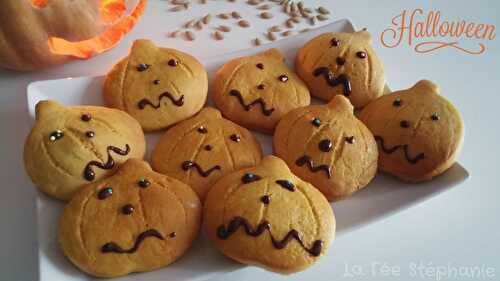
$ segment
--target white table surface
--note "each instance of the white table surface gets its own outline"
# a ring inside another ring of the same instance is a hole
[[[383,48],[377,37],[389,25],[391,18],[404,9],[422,8],[440,10],[446,19],[465,19],[494,24],[500,28],[500,2],[492,0],[488,1],[411,1],[305,0],[312,5],[320,4],[333,10],[334,19],[349,18],[358,28],[367,27],[375,36],[375,46],[384,63],[389,84],[394,89],[407,88],[422,77],[436,81],[444,94],[460,109],[466,124],[465,146],[459,159],[472,176],[465,183],[447,192],[377,223],[359,229],[336,240],[330,253],[316,265],[305,272],[286,277],[251,268],[224,276],[219,280],[283,280],[287,278],[298,280],[437,280],[431,271],[414,277],[413,265],[423,263],[430,271],[439,266],[468,268],[477,266],[490,273],[475,279],[451,275],[441,277],[441,280],[500,280],[500,203],[500,179],[499,175],[500,139],[499,113],[500,95],[498,88],[500,77],[500,39],[488,42],[486,52],[479,56],[466,55],[449,48],[426,55],[417,54],[407,46],[391,49]],[[2,181],[0,200],[0,281],[37,280],[37,244],[35,240],[35,192],[22,167],[22,150],[24,140],[29,130],[29,119],[26,106],[26,86],[31,81],[102,74],[127,51],[134,38],[146,37],[150,29],[142,20],[117,48],[92,60],[74,62],[66,65],[31,73],[22,73],[0,70],[0,177]],[[168,39],[170,46],[188,51],[196,56],[208,56],[248,47],[248,40],[266,29],[270,24],[254,21],[251,29],[239,34],[233,33],[224,40],[217,42],[203,36],[193,43],[177,39]],[[177,26],[179,22],[207,12],[230,11],[241,5],[241,9],[254,12],[250,6],[243,4],[231,4],[221,1],[204,7],[199,6],[188,13],[164,13],[171,18],[171,26],[162,27],[166,32]],[[354,272],[364,274],[354,278],[345,271]],[[159,11],[147,10],[144,17]],[[390,274],[384,264],[396,271]]]

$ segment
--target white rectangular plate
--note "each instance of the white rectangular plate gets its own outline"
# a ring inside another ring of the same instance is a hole
[[[332,204],[337,218],[337,235],[343,235],[364,224],[371,223],[410,206],[425,199],[436,195],[464,181],[468,176],[467,172],[460,164],[455,164],[451,169],[431,182],[415,185],[406,184],[386,175],[379,174],[369,186],[350,198]],[[40,281],[63,280],[93,280],[93,278],[79,271],[64,257],[57,244],[57,235],[58,219],[64,204],[39,193],[37,200],[39,259]],[[163,269],[147,273],[132,274],[118,279],[123,280],[164,281],[173,280],[203,280],[245,267],[220,255],[209,243],[203,234],[198,239],[188,253],[178,261]],[[34,82],[28,86],[28,105],[31,116],[34,117],[34,107],[39,100],[53,99],[67,105],[102,105],[101,92],[103,76]],[[293,64],[297,49],[307,41],[324,32],[353,32],[354,28],[348,20],[341,20],[312,31],[266,45],[207,59],[200,58],[211,77],[219,66],[233,58],[257,53],[272,47],[282,49],[289,64]],[[263,146],[265,154],[271,154],[271,137],[256,133]],[[157,139],[160,134],[147,134],[148,156]]]

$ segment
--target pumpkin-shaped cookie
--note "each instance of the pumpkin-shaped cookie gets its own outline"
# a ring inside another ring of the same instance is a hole
[[[330,201],[337,200],[350,195],[368,184],[376,174],[378,153],[376,144],[373,136],[365,125],[354,116],[352,106],[344,96],[339,95],[334,97],[330,103],[325,105],[315,105],[294,110],[285,116],[277,126],[273,139],[273,147],[276,155],[284,159],[294,173],[306,181],[310,182],[324,194]]]
[[[168,130],[160,139],[152,154],[152,166],[156,171],[178,179],[191,186],[199,196],[203,200],[210,187],[221,177],[235,170],[256,165],[260,162],[262,155],[260,144],[248,130],[222,117],[220,112],[213,108],[205,108],[194,117],[182,122]]]
[[[103,277],[113,277],[135,272],[150,271],[167,265],[175,261],[186,252],[198,234],[201,221],[201,204],[195,193],[186,185],[175,179],[153,172],[147,163],[137,159],[130,159],[120,167],[116,174],[87,186],[76,195],[64,209],[59,226],[59,241],[64,254],[80,269],[94,276]]]
[[[406,181],[417,182],[428,180],[444,172],[453,165],[462,144],[464,132],[464,126],[460,114],[452,104],[439,94],[438,86],[427,80],[422,80],[409,89],[395,92],[382,97],[371,103],[362,111],[360,118],[372,132],[378,144],[379,150],[379,165],[380,169]]]
[[[107,176],[114,172],[119,164],[130,158],[143,158],[145,151],[145,139],[139,123],[123,111],[95,106],[84,106],[66,107],[54,101],[41,101],[36,106],[36,119],[35,124],[26,140],[24,148],[24,162],[26,171],[35,185],[43,192],[56,198],[66,200],[70,199],[75,192],[84,185]]]
[[[310,95],[305,83],[285,64],[283,54],[278,49],[271,49],[263,53],[252,56],[237,58],[223,65],[217,72],[214,79],[212,89],[213,99],[216,105],[222,112],[225,117],[247,128],[269,133],[273,132],[276,125],[283,115],[293,109],[310,104]]]
[[[385,84],[385,79],[383,65],[371,45],[372,41],[370,33],[364,30],[353,33],[325,33],[313,39],[304,45],[298,52],[295,65],[298,75],[307,83],[312,95],[327,101],[331,100],[336,95],[343,95],[349,98],[355,108],[360,108],[384,94]]]
[[[145,131],[151,131],[163,129],[194,115],[202,108],[206,100],[208,84],[207,73],[201,64],[193,57],[178,50],[158,47],[148,40],[136,40],[133,45],[130,54],[113,67],[106,77],[103,90],[104,99],[107,105],[126,111],[133,117],[137,119]]]
[[[209,237],[220,251],[231,258],[242,263],[261,266],[273,271],[284,273],[291,273],[303,270],[310,266],[326,253],[334,237],[335,227],[335,220],[333,212],[328,202],[322,194],[310,184],[300,179],[291,172],[284,161],[274,156],[266,156],[258,166],[241,170],[228,175],[217,182],[209,192],[204,207],[204,217],[205,229]]]

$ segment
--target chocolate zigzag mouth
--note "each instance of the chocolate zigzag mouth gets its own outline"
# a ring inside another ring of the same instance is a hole
[[[161,234],[160,232],[155,229],[149,229],[139,234],[135,241],[134,245],[129,249],[125,249],[121,248],[118,244],[114,242],[110,242],[105,244],[101,247],[101,252],[104,253],[118,253],[122,254],[126,253],[130,254],[136,252],[138,249],[140,245],[145,239],[149,237],[153,237],[157,238],[161,240],[165,240],[165,239]]]
[[[249,104],[245,104],[244,100],[240,92],[236,90],[232,89],[229,93],[230,96],[232,96],[236,97],[243,108],[247,111],[248,111],[255,105],[260,105],[262,114],[266,116],[270,116],[273,112],[276,109],[272,108],[268,109],[267,110],[265,101],[261,98],[256,99]]]
[[[402,145],[396,145],[390,148],[385,147],[384,140],[381,136],[375,136],[375,140],[379,143],[384,153],[389,154],[391,154],[400,149],[402,149],[404,152],[405,157],[408,162],[412,164],[417,164],[419,161],[424,159],[425,157],[424,153],[420,153],[416,155],[416,156],[412,158],[409,154],[409,148],[408,144]]]
[[[319,171],[324,171],[329,179],[331,176],[331,168],[325,164],[316,166],[314,162],[310,156],[306,155],[304,155],[296,160],[295,164],[300,167],[304,165],[307,165],[310,171],[314,173],[318,172]]]
[[[217,235],[219,238],[224,240],[228,238],[238,230],[242,225],[247,235],[255,237],[260,236],[263,232],[267,230],[271,238],[273,246],[277,249],[282,249],[286,247],[288,243],[292,240],[296,240],[300,244],[303,249],[313,256],[319,256],[321,253],[323,242],[322,240],[315,240],[310,248],[307,247],[304,242],[301,238],[298,231],[294,229],[292,229],[287,233],[283,239],[279,240],[274,237],[271,232],[271,224],[267,221],[261,222],[254,230],[246,218],[241,217],[234,217],[229,223],[227,227],[224,225],[220,225],[217,230]]]
[[[164,98],[168,98],[175,106],[180,107],[184,105],[184,95],[182,95],[177,99],[176,100],[172,94],[168,92],[163,92],[158,98],[158,102],[157,104],[153,104],[149,99],[145,98],[139,101],[138,104],[139,109],[143,110],[146,106],[147,104],[155,109],[156,109],[160,108],[161,104],[161,100]]]
[[[318,68],[314,70],[313,75],[316,76],[314,77],[323,76],[326,81],[331,87],[335,87],[342,84],[344,89],[344,96],[348,97],[352,93],[352,89],[351,84],[347,75],[346,74],[342,74],[335,78],[334,75],[331,70],[330,70],[326,67],[318,67]]]
[[[203,177],[208,177],[213,171],[217,170],[221,170],[221,167],[218,165],[213,166],[213,167],[206,171],[203,170],[200,166],[200,165],[194,162],[190,161],[184,161],[182,164],[182,169],[186,171],[187,171],[192,168],[195,168],[199,174]]]
[[[111,169],[115,166],[115,162],[113,158],[109,152],[113,152],[119,155],[124,156],[128,155],[130,151],[130,146],[127,143],[124,150],[114,146],[108,146],[107,149],[107,155],[108,157],[106,163],[99,162],[94,160],[89,162],[85,167],[84,170],[84,176],[87,181],[91,181],[95,179],[95,173],[92,168],[92,166],[98,167],[98,168],[106,170],[110,170]]]

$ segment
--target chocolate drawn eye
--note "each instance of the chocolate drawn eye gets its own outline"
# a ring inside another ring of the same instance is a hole
[[[257,87],[257,89],[262,90],[264,90],[265,89],[265,85],[263,84],[259,84]]]
[[[143,64],[139,64],[137,67],[137,70],[140,72],[142,72],[148,69],[149,69],[150,65],[149,64],[141,63]]]
[[[359,58],[363,59],[367,57],[367,53],[362,51],[360,51],[356,53],[356,56]]]
[[[408,128],[410,127],[410,123],[406,120],[402,120],[400,123],[400,126],[403,128]]]
[[[53,132],[52,132],[49,137],[49,140],[52,142],[54,142],[60,139],[64,136],[64,134],[62,130],[57,130]]]
[[[256,67],[260,69],[264,69],[264,65],[262,63],[258,63],[257,65],[256,63]]]
[[[316,117],[314,118],[313,118],[311,122],[314,126],[319,127],[321,125],[321,121],[320,118]]]
[[[270,198],[271,200],[270,196],[266,195],[265,195],[261,197],[261,202],[266,205],[268,205],[270,202]]]
[[[333,145],[330,139],[324,139],[320,141],[318,145],[319,149],[324,152],[328,152],[332,150]]]
[[[260,176],[252,173],[246,173],[241,179],[244,184],[249,183],[260,180],[261,178]]]
[[[295,190],[295,187],[293,183],[289,180],[276,180],[275,182],[282,187],[292,192],[296,191]]]
[[[81,120],[85,122],[89,122],[92,118],[90,114],[84,114],[81,116]]]
[[[199,126],[197,130],[199,133],[205,134],[209,131],[203,126]]]
[[[113,193],[113,189],[111,187],[107,187],[102,189],[98,192],[98,199],[102,200],[107,198],[111,196]]]
[[[340,40],[336,39],[338,38],[332,38],[330,42],[331,46],[336,47],[340,45]]]
[[[282,82],[287,82],[289,78],[288,77],[288,76],[284,74],[279,76],[279,80]]]
[[[126,215],[129,215],[133,213],[135,209],[132,204],[127,204],[122,207],[122,213]]]
[[[352,144],[356,141],[355,140],[354,136],[349,136],[351,137],[345,137],[345,141],[350,144]]]
[[[156,79],[153,81],[153,84],[157,85],[160,84],[160,80]]]
[[[401,98],[398,97],[394,100],[393,105],[393,106],[398,107],[402,105],[402,101]]]
[[[431,115],[431,119],[434,121],[436,121],[440,120],[440,117],[438,113],[434,113]]]
[[[178,65],[179,63],[177,60],[171,59],[168,61],[168,65],[174,67]]]
[[[204,148],[206,151],[211,151],[212,150],[212,146],[210,145],[205,145]]]
[[[241,138],[240,136],[236,134],[232,134],[230,137],[231,140],[235,142],[240,142]]]
[[[146,179],[142,178],[138,181],[138,186],[142,188],[146,188],[150,186],[151,183]]]

